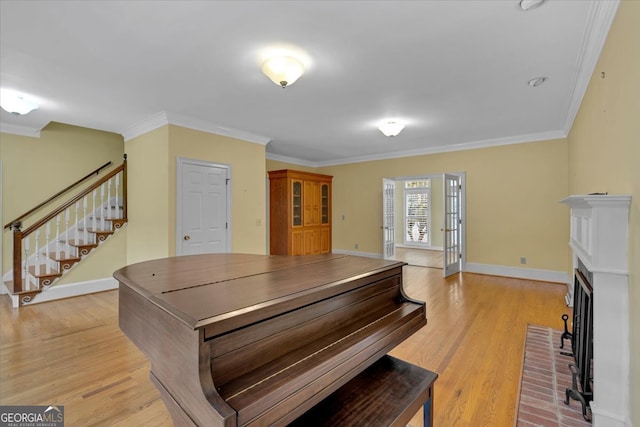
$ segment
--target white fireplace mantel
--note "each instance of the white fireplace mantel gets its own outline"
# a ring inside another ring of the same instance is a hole
[[[630,196],[589,195],[574,195],[560,201],[571,208],[570,244],[573,254],[574,268],[578,259],[593,273],[593,365],[593,399],[591,406],[593,417],[593,425],[597,427],[625,427],[630,419],[629,366],[630,349],[629,331],[628,282],[628,229]]]

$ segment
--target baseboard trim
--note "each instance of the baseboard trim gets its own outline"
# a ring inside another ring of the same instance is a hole
[[[427,250],[438,251],[442,251],[445,249],[441,246],[419,246],[415,245],[399,244],[395,244],[396,248],[418,249]]]
[[[378,253],[372,253],[356,251],[350,251],[344,250],[334,249],[333,248],[332,253],[336,254],[349,255],[366,257],[371,258],[376,258],[381,259],[383,258],[382,254]]]
[[[30,305],[45,302],[72,297],[111,290],[118,288],[118,282],[113,278],[104,278],[95,280],[67,284],[55,285],[36,295],[33,299],[34,300],[25,305]],[[1,293],[6,293],[12,301],[13,309],[19,306],[18,296],[10,294],[3,283]]]
[[[547,270],[531,269],[494,265],[467,262],[466,265],[465,272],[482,274],[509,277],[531,280],[560,283],[565,284],[569,283],[569,275],[565,272]]]
[[[568,273],[556,271],[535,269],[531,269],[476,263],[463,263],[463,271],[465,272],[506,277],[548,282],[561,283],[568,286],[571,284]],[[333,249],[331,253],[382,259],[384,257],[379,253],[374,253]]]

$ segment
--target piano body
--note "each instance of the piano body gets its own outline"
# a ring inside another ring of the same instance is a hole
[[[331,254],[298,257],[237,254],[211,254],[178,257],[148,261],[124,267],[113,274],[119,282],[119,327],[148,357],[151,367],[150,377],[159,390],[176,426],[246,426],[287,425],[332,395],[368,368],[386,358],[410,365],[384,355],[390,350],[426,324],[425,304],[405,296],[402,284],[402,262]],[[438,375],[431,373],[429,378],[411,374],[429,386],[411,386],[410,419],[431,394],[431,385]],[[360,377],[360,387],[370,379]]]

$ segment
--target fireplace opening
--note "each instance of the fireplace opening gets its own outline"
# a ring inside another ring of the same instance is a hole
[[[565,404],[569,404],[570,398],[581,402],[583,416],[587,421],[591,421],[591,412],[588,404],[593,398],[593,290],[592,285],[593,275],[578,258],[578,266],[575,271],[574,282],[574,307],[571,340],[571,346],[575,363],[568,364],[572,374],[572,387],[566,389],[566,395]]]

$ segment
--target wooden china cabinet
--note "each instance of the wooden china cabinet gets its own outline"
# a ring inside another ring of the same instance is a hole
[[[332,176],[286,169],[269,172],[270,188],[270,255],[305,255],[331,252],[331,194]]]

